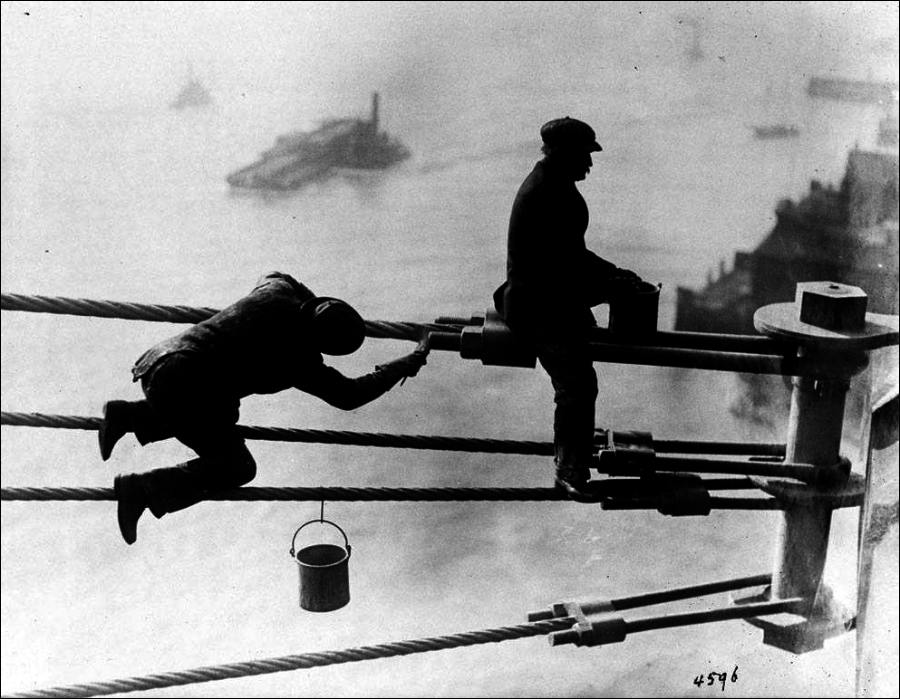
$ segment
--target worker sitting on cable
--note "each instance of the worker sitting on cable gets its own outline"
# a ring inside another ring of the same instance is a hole
[[[620,289],[640,281],[638,274],[607,261],[585,248],[585,236],[589,219],[588,208],[575,183],[585,178],[593,164],[591,153],[602,150],[590,125],[567,117],[550,121],[541,128],[543,159],[538,162],[520,187],[512,207],[507,238],[507,281],[494,293],[494,305],[513,333],[535,349],[539,360],[550,377],[555,391],[554,443],[557,486],[575,500],[593,500],[586,485],[590,477],[589,465],[593,454],[595,403],[598,393],[597,378],[588,349],[587,329],[596,324],[591,308],[607,301]]]
[[[257,394],[272,394],[292,387],[315,396],[340,409],[353,410],[375,400],[404,378],[415,376],[426,361],[428,350],[427,339],[412,353],[377,367],[372,373],[351,379],[324,363],[322,354],[339,356],[354,353],[365,341],[365,322],[351,306],[338,299],[318,296],[286,273],[273,272],[263,277],[248,295],[182,333],[154,346],[140,357],[132,369],[133,381],[140,380],[146,400],[132,402],[117,400],[106,402],[99,434],[100,454],[107,461],[118,439],[131,430],[142,445],[174,437],[193,450],[199,457],[172,467],[159,468],[143,473],[119,474],[114,481],[119,529],[128,545],[136,541],[138,519],[147,507],[158,518],[200,502],[208,492],[245,485],[256,476],[256,464],[237,428],[241,398]]]

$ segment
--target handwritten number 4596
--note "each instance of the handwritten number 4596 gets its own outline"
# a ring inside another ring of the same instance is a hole
[[[706,675],[699,675],[692,681],[698,687],[714,685],[716,681],[720,682],[722,690],[724,693],[729,674],[726,672],[719,673],[715,672],[711,672]],[[738,676],[738,666],[735,666],[730,678],[732,683],[737,682]]]

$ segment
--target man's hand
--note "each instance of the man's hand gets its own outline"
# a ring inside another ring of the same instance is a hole
[[[423,359],[423,365],[425,360],[430,352],[431,333],[427,331],[424,331],[418,344],[413,354],[420,355]]]
[[[426,329],[423,334],[415,350],[409,357],[421,363],[413,369],[412,372],[403,377],[400,383],[402,385],[408,377],[416,376],[419,369],[427,363],[427,357],[430,352],[430,342],[431,338],[430,334]]]
[[[427,352],[420,352],[417,350],[412,353],[381,365],[377,368],[388,372],[402,378],[401,383],[407,378],[416,376],[421,367],[427,363]]]
[[[611,300],[620,298],[629,297],[637,292],[640,284],[643,280],[637,273],[620,267],[617,271],[612,274],[608,281],[609,296]]]

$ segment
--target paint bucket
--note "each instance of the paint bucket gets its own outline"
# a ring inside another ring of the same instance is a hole
[[[610,302],[609,321],[609,330],[614,333],[626,335],[637,335],[654,333],[657,329],[659,297],[662,284],[655,284],[641,280],[620,291]]]
[[[348,566],[351,550],[346,534],[339,526],[329,520],[317,519],[305,523],[297,529],[292,540],[290,554],[298,563],[300,607],[306,610],[316,612],[324,612],[336,610],[349,603],[349,573]],[[296,550],[296,537],[302,529],[312,523],[328,524],[338,529],[344,537],[344,546],[325,543],[315,544]]]

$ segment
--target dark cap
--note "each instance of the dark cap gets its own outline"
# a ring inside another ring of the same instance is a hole
[[[550,121],[543,125],[540,132],[541,137],[544,143],[551,147],[569,147],[584,148],[591,152],[602,151],[602,147],[597,142],[594,130],[584,122],[568,117]]]
[[[338,356],[351,354],[361,347],[366,337],[365,322],[356,310],[344,301],[329,297],[316,297],[305,302],[300,313],[310,321],[316,349],[323,354]]]

